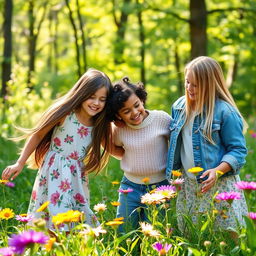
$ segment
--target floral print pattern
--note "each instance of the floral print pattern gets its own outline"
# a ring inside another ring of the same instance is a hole
[[[184,173],[184,177],[185,181],[182,185],[182,189],[179,191],[177,199],[177,207],[178,223],[180,230],[185,231],[186,225],[182,216],[185,215],[191,216],[193,222],[196,223],[200,217],[201,219],[203,214],[213,214],[215,211],[215,219],[214,226],[215,230],[219,229],[226,230],[229,228],[237,229],[238,224],[244,226],[245,224],[243,217],[247,215],[248,213],[247,207],[244,195],[242,191],[237,189],[234,184],[241,180],[238,175],[230,176],[221,178],[217,181],[215,186],[205,193],[201,193],[201,184],[197,183],[195,179],[191,179]],[[232,191],[241,193],[241,199],[233,201],[231,205],[226,201],[214,200],[214,204],[212,206],[212,199],[217,191],[218,193],[225,192],[230,192]]]
[[[60,213],[70,210],[78,210],[85,213],[85,219],[86,223],[92,226],[97,226],[98,222],[89,205],[89,197],[88,180],[87,176],[82,173],[83,162],[82,162],[88,150],[87,150],[91,142],[91,135],[92,127],[86,127],[77,120],[75,113],[70,113],[61,126],[56,126],[52,136],[52,139],[49,151],[46,154],[42,165],[37,174],[32,193],[28,212],[32,214],[37,218],[42,217],[47,221],[48,228],[54,229],[53,225],[51,221],[52,217]],[[46,201],[50,202],[48,207],[49,211],[49,215],[41,212],[37,213],[36,210]],[[64,224],[63,229],[67,229]]]

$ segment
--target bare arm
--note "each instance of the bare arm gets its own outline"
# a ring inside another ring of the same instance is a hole
[[[20,155],[18,159],[15,164],[7,166],[3,171],[2,174],[2,179],[7,180],[11,179],[12,180],[16,178],[19,175],[23,168],[26,162],[29,157],[34,151],[40,142],[47,133],[51,130],[53,126],[49,125],[40,131],[31,136],[26,142]]]

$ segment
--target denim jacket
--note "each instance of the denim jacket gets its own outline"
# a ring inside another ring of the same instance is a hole
[[[203,136],[203,128],[204,120],[201,120],[201,114],[195,117],[192,129],[192,136],[193,154],[195,166],[198,166],[204,168],[202,172],[198,174],[197,178],[201,176],[203,172],[209,169],[217,167],[222,162],[226,162],[231,166],[232,170],[224,174],[223,177],[226,176],[239,174],[239,170],[245,163],[245,158],[247,154],[245,139],[243,135],[243,123],[241,118],[233,106],[223,100],[216,98],[215,105],[212,128],[212,137],[215,143],[215,145],[207,141]],[[182,168],[180,153],[181,151],[182,138],[181,133],[182,128],[185,122],[184,117],[185,97],[183,96],[174,103],[172,107],[172,116],[173,120],[170,126],[170,143],[168,155],[166,174],[167,178],[170,179],[172,170],[177,170]]]

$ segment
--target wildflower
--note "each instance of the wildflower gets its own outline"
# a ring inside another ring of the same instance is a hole
[[[177,191],[181,190],[181,184],[185,183],[184,182],[184,179],[182,178],[176,178],[178,179],[171,180],[170,183],[171,185],[175,186]]]
[[[108,232],[104,229],[103,229],[101,225],[95,228],[91,228],[90,226],[87,226],[85,230],[81,231],[80,234],[84,235],[88,235],[96,237],[99,237],[100,234],[105,234]]]
[[[111,185],[117,185],[121,182],[115,181],[110,182],[113,184]]]
[[[112,220],[114,221],[110,221],[106,223],[106,225],[114,227],[114,228],[124,223],[124,221],[118,221]]]
[[[240,193],[232,191],[230,192],[225,192],[217,194],[217,196],[215,198],[218,200],[222,200],[226,201],[230,204],[232,203],[234,199],[241,199],[241,197]]]
[[[100,213],[100,212],[104,212],[107,208],[107,206],[106,205],[102,203],[99,203],[95,205],[93,209],[97,212]]]
[[[248,191],[248,192],[252,190],[256,190],[256,182],[250,181],[252,182],[245,181],[242,181],[235,183],[235,186],[239,189]]]
[[[119,189],[118,192],[125,194],[127,194],[134,191],[133,190],[132,188],[128,188],[126,189]]]
[[[36,212],[40,212],[45,211],[48,206],[50,202],[48,201],[44,202],[36,211]]]
[[[160,235],[159,231],[155,230],[151,224],[143,222],[140,222],[140,227],[141,225],[142,232],[145,236],[154,237],[159,237]]]
[[[5,186],[13,188],[14,186],[15,188],[15,183],[7,181],[9,182],[5,183]]]
[[[112,202],[111,201],[111,205],[116,207],[121,205],[121,203],[116,201]]]
[[[251,137],[254,138],[256,138],[256,132],[252,132],[254,133],[251,133]]]
[[[188,172],[192,173],[196,175],[200,172],[203,171],[203,168],[199,167],[194,167],[189,169],[188,168]]]
[[[15,215],[12,209],[8,208],[4,208],[6,209],[2,209],[0,212],[0,219],[3,219],[7,220],[13,218]]]
[[[256,212],[249,212],[248,215],[248,217],[254,221],[256,224]]]
[[[4,180],[0,179],[0,184],[5,184],[9,182],[9,180]]]
[[[15,248],[11,247],[3,247],[5,248],[0,248],[0,255],[7,256],[13,256],[14,254],[14,250],[13,249]]]
[[[175,186],[169,185],[161,185],[163,186],[159,186],[157,189],[156,187],[155,193],[158,193],[164,196],[166,200],[170,200],[172,198],[176,196],[176,190]]]
[[[114,221],[123,221],[124,219],[124,217],[118,217],[120,218],[115,218]]]
[[[208,251],[208,249],[209,249],[212,243],[210,242],[212,241],[206,241],[208,240],[204,241],[204,245]]]
[[[17,254],[23,254],[26,247],[32,247],[30,246],[37,243],[40,244],[44,244],[48,241],[49,237],[45,235],[45,234],[41,232],[37,232],[33,230],[27,230],[29,231],[25,231],[19,234],[13,234],[9,240],[9,246],[14,247],[14,252]]]
[[[55,237],[51,237],[48,241],[45,246],[46,251],[49,252],[52,250],[53,245],[56,241],[56,238]]]
[[[28,222],[32,221],[33,217],[32,215],[26,214],[19,214],[21,215],[17,215],[16,214],[15,219],[21,222],[27,223]]]
[[[182,176],[182,173],[179,171],[174,170],[173,169],[172,174],[174,177],[178,177]]]
[[[154,205],[165,202],[166,200],[164,195],[160,193],[154,192],[156,193],[148,193],[144,194],[141,198],[141,202],[145,204]]]
[[[70,210],[64,213],[59,213],[55,216],[52,217],[52,222],[56,225],[58,226],[64,223],[79,222],[81,220],[82,216],[83,213],[76,210]]]
[[[159,252],[159,255],[167,255],[167,253],[170,249],[172,246],[172,244],[167,244],[167,243],[164,245],[160,243],[156,242],[158,243],[153,244],[152,247]]]
[[[148,177],[146,177],[142,179],[142,182],[145,184],[149,184],[150,178]]]

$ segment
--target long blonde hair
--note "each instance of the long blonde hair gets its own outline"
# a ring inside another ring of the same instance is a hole
[[[73,111],[77,110],[82,106],[80,105],[99,89],[103,87],[107,87],[107,94],[108,96],[112,88],[111,82],[107,75],[102,72],[95,69],[90,69],[84,73],[71,89],[63,96],[59,98],[44,112],[36,126],[31,129],[22,129],[26,134],[20,138],[28,138],[50,125],[52,128],[42,139],[36,148],[33,157],[29,159],[33,166],[40,167],[43,161],[44,157],[50,146],[51,138],[55,126],[58,125],[63,118]],[[92,143],[89,151],[85,158],[86,161],[85,170],[89,172],[98,171],[104,167],[108,160],[109,155],[107,151],[110,131],[110,124],[106,117],[106,105],[103,110],[95,116],[93,118]],[[101,151],[101,145],[102,141],[105,141],[103,151]]]
[[[185,70],[185,76],[189,70],[197,87],[197,98],[195,102],[191,101],[189,97],[186,89],[185,88],[186,105],[185,110],[186,122],[190,119],[193,111],[199,112],[203,119],[203,114],[205,121],[203,125],[203,134],[206,139],[213,144],[214,144],[212,137],[212,127],[214,111],[216,97],[225,101],[234,107],[243,120],[244,126],[245,128],[247,125],[236,105],[233,98],[226,85],[222,69],[218,62],[211,58],[206,56],[201,56],[194,59],[186,65]]]

